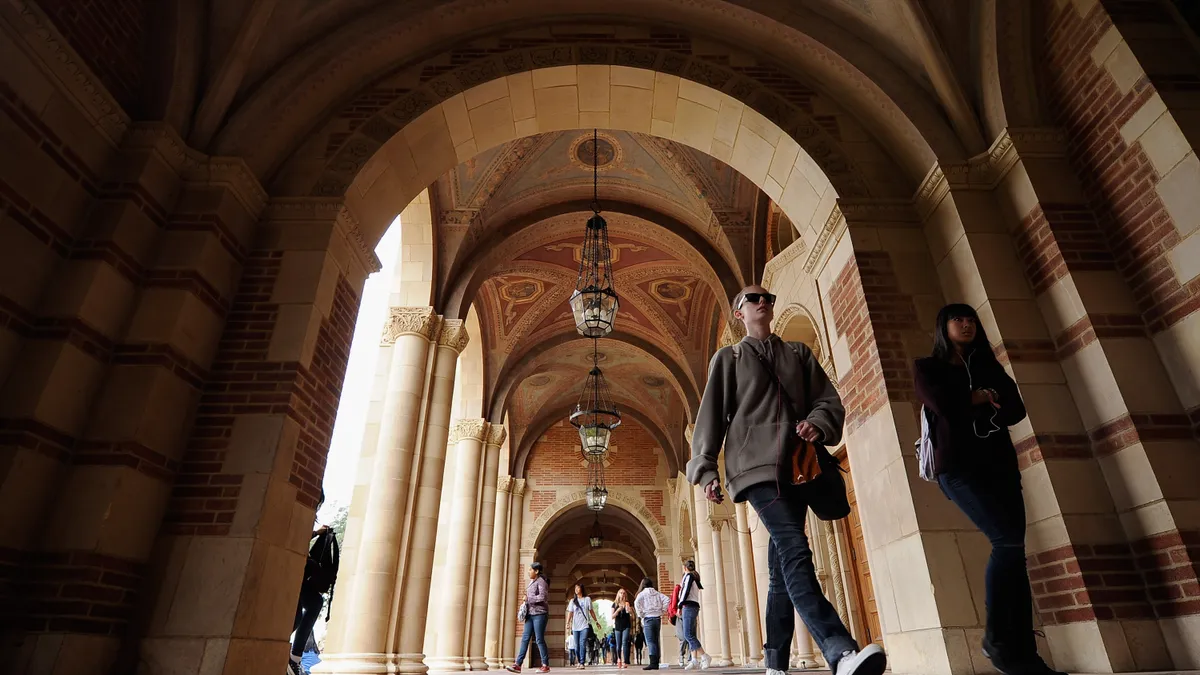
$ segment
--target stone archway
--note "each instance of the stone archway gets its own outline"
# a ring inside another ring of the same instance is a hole
[[[637,519],[652,537],[656,549],[655,554],[660,555],[671,549],[669,540],[664,529],[646,507],[639,496],[631,495],[619,489],[609,491],[608,500],[609,506],[618,508]],[[555,519],[577,507],[586,504],[586,493],[580,489],[561,496],[545,508],[528,527],[521,540],[523,549],[531,549],[536,547],[537,543],[551,528]]]

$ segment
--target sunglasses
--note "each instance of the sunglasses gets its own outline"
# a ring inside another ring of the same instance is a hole
[[[776,301],[776,295],[769,293],[750,292],[745,294],[735,309],[740,309],[745,303],[757,304],[761,301],[765,301],[769,305],[774,305]]]

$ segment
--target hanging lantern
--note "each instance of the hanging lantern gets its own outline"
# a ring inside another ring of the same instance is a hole
[[[590,463],[602,462],[606,456],[610,445],[612,430],[621,424],[620,414],[608,391],[601,371],[597,365],[598,357],[594,340],[593,366],[588,375],[575,410],[570,415],[570,423],[578,429],[584,456]]]
[[[579,274],[575,288],[569,302],[578,332],[585,337],[596,338],[606,336],[612,332],[619,301],[614,289],[611,254],[606,222],[599,212],[598,193],[598,135],[594,130],[593,143],[593,168],[594,176],[593,215],[587,222],[585,237],[581,251]]]
[[[587,506],[591,510],[597,512],[601,511],[605,507],[608,496],[604,476],[603,462],[591,462],[589,465],[589,472],[588,487],[585,493]]]
[[[592,549],[598,549],[602,547],[604,541],[602,532],[599,521],[598,514],[596,514],[591,536],[589,538],[589,544]]]

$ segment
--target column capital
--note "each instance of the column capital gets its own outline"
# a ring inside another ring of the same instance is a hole
[[[502,424],[489,423],[485,443],[489,445],[498,447],[504,444],[507,434],[506,427]]]
[[[514,479],[511,476],[503,475],[498,477],[497,486],[497,493],[511,493],[512,491]]]
[[[513,479],[512,493],[513,495],[519,497],[524,495],[526,484],[526,480],[522,478],[522,479]]]
[[[438,346],[445,346],[455,350],[460,355],[469,342],[469,335],[466,329],[464,320],[458,319],[444,319],[442,323],[442,328],[437,340]]]
[[[476,440],[482,443],[486,439],[489,424],[484,420],[477,418],[471,418],[467,419],[460,419],[453,422],[450,428],[448,442],[452,444],[460,441],[469,439]]]
[[[429,340],[433,339],[436,330],[440,321],[440,316],[434,314],[432,307],[390,307],[389,316],[385,324],[381,340],[382,345],[393,345],[401,335],[408,334],[420,335]]]

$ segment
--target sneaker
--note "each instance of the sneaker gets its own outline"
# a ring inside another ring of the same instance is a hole
[[[882,675],[886,668],[886,655],[878,645],[872,644],[859,651],[852,650],[843,652],[842,656],[838,661],[836,667],[836,675]]]
[[[547,665],[542,665],[538,670],[539,673],[547,673],[551,670],[549,666]]]
[[[507,671],[518,674],[521,673],[521,666],[518,664],[514,664],[512,665],[504,667]]]
[[[706,653],[700,657],[700,669],[704,670],[708,669],[711,663],[711,656]]]
[[[684,667],[684,670],[694,670],[698,665],[695,659],[690,659]]]
[[[766,671],[766,675],[788,675],[787,671],[775,669],[768,668]]]

